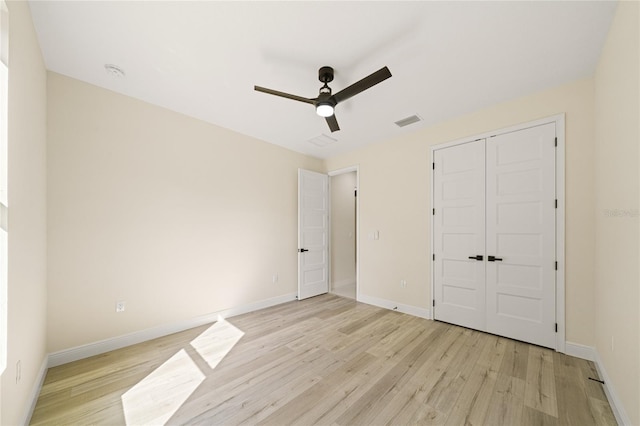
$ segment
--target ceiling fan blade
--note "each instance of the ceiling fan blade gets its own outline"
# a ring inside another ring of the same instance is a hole
[[[258,86],[254,86],[254,90],[261,92],[278,96],[298,101],[311,104],[315,104],[315,99],[306,98],[299,96],[286,93]]]
[[[354,96],[359,93],[387,79],[392,76],[388,68],[386,66],[381,69],[364,78],[342,90],[336,93],[333,97],[337,103],[339,103]]]
[[[339,131],[340,129],[334,113],[333,115],[326,117],[326,121],[329,126],[331,132]]]

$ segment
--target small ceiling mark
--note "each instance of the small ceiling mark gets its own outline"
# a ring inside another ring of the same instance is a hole
[[[124,71],[119,67],[115,65],[111,64],[105,64],[104,67],[107,72],[113,76],[120,78],[124,77],[126,75]]]
[[[397,121],[394,123],[399,127],[404,127],[417,122],[422,121],[422,119],[417,115],[413,115]]]

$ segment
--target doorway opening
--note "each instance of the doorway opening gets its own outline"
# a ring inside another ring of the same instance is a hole
[[[358,254],[358,217],[358,174],[357,167],[330,172],[330,245],[330,293],[357,300],[358,288],[357,284],[358,270],[357,264]]]

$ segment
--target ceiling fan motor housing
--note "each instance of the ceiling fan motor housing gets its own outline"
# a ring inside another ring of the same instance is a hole
[[[328,66],[324,66],[319,69],[319,80],[325,84],[330,82],[333,81],[334,77],[334,72],[333,68]]]

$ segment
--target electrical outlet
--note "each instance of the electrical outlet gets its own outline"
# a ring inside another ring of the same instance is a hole
[[[16,364],[16,384],[18,384],[21,380],[21,360],[18,360]]]
[[[125,301],[117,301],[116,304],[116,313],[124,312],[125,311],[125,307],[126,303]]]
[[[407,284],[406,280],[402,279],[404,280],[400,280],[400,284],[401,288],[406,288]]]
[[[279,278],[278,273],[275,273],[272,277],[272,281],[274,284],[278,282]]]

